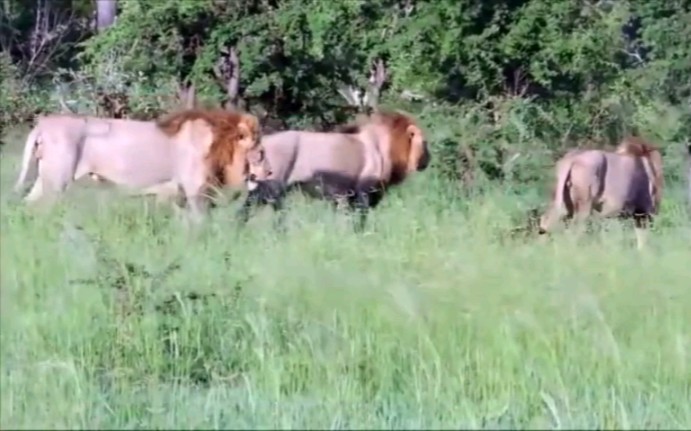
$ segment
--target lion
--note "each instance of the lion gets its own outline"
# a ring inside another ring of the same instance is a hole
[[[604,217],[634,218],[639,249],[643,246],[642,229],[647,227],[659,210],[664,186],[662,157],[658,148],[638,137],[626,137],[613,152],[598,150],[572,150],[556,162],[556,181],[552,201],[546,212],[541,216],[539,224],[539,234],[548,233],[558,221],[574,219],[581,222],[595,212]]]
[[[389,188],[401,184],[412,173],[425,170],[432,159],[422,130],[413,118],[400,112],[377,112],[368,116],[360,115],[354,123],[342,126],[332,133],[290,130],[264,136],[262,143],[272,169],[272,174],[267,181],[258,182],[256,188],[249,193],[239,213],[242,224],[248,220],[251,207],[269,204],[276,210],[281,210],[283,200],[288,192],[299,188],[314,198],[330,200],[336,205],[345,204],[352,211],[357,210],[360,215],[356,230],[362,230],[368,211],[377,206]]]
[[[137,191],[183,194],[189,211],[195,220],[200,220],[207,200],[206,191],[212,184],[227,181],[240,184],[243,174],[266,179],[270,171],[261,146],[261,134],[258,121],[253,115],[222,110],[189,109],[174,113],[157,121],[145,121],[103,118],[70,114],[40,116],[26,139],[20,172],[14,191],[20,192],[33,161],[38,167],[38,175],[31,190],[24,199],[28,203],[36,202],[47,194],[52,198],[60,194],[74,181],[88,174],[92,174],[122,187]]]

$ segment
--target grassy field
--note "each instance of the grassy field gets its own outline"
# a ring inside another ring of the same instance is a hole
[[[586,237],[564,231],[544,240],[505,237],[520,213],[543,198],[538,192],[515,194],[500,189],[465,201],[424,173],[391,196],[373,215],[365,235],[354,235],[345,215],[328,211],[326,204],[294,198],[284,237],[269,229],[271,212],[259,214],[244,231],[236,228],[232,218],[236,203],[215,211],[204,230],[195,236],[181,234],[171,211],[148,200],[124,196],[97,186],[74,187],[52,213],[28,211],[9,192],[18,172],[18,151],[26,134],[14,134],[0,157],[1,177],[1,393],[0,428],[442,428],[688,428],[691,424],[691,225],[679,188],[670,190],[647,249],[637,252],[631,227],[609,222]]]

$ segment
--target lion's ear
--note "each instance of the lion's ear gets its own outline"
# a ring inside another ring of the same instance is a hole
[[[259,127],[259,119],[254,115],[246,113],[241,114],[241,122],[244,122],[251,130],[256,131]]]
[[[406,129],[406,131],[410,139],[412,139],[416,136],[420,135],[421,131],[419,127],[413,124],[410,124]]]

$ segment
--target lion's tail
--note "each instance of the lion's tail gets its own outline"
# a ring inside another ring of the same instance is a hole
[[[21,169],[17,180],[14,187],[15,193],[20,193],[22,189],[30,168],[35,160],[33,157],[39,135],[39,127],[34,127],[29,134],[26,140],[21,163]]]

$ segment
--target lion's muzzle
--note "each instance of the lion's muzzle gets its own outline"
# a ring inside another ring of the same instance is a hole
[[[246,186],[249,191],[251,191],[255,190],[258,186],[258,179],[256,174],[252,173],[250,173],[247,178],[246,181]]]
[[[418,161],[417,168],[418,171],[424,171],[429,165],[431,161],[431,156],[428,150],[427,142],[424,142],[423,147],[424,149],[420,158]]]

